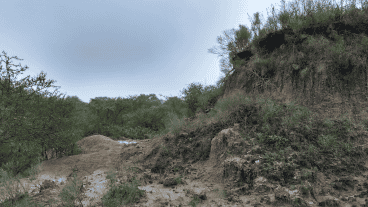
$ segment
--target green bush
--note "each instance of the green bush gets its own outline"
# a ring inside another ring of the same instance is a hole
[[[125,128],[122,133],[122,137],[124,137],[132,139],[147,139],[150,138],[146,135],[153,133],[152,130],[145,128],[143,128],[139,126],[138,126],[134,128]]]

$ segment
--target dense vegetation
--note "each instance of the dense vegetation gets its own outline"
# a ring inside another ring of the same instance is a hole
[[[184,100],[176,97],[171,97],[162,104],[155,94],[135,96],[127,98],[116,98],[98,97],[91,100],[88,104],[75,97],[63,97],[46,92],[45,93],[24,89],[36,85],[46,87],[53,87],[53,81],[45,82],[45,74],[41,73],[39,77],[31,79],[27,77],[17,82],[11,83],[11,77],[25,70],[27,66],[16,72],[10,68],[11,59],[16,57],[9,58],[3,50],[7,73],[0,81],[0,141],[1,145],[0,152],[0,165],[5,174],[1,174],[0,177],[26,177],[32,174],[33,167],[46,158],[46,150],[55,149],[57,156],[67,156],[81,153],[75,143],[85,137],[95,134],[102,134],[114,139],[121,137],[136,139],[152,138],[155,134],[167,132],[169,127],[173,125],[172,121],[188,117],[192,117],[197,113],[206,109],[208,99],[215,100],[221,94],[221,89],[211,86],[203,89],[201,85],[191,85],[189,89],[184,91],[185,96]]]
[[[155,94],[146,95],[142,94],[138,97],[118,98],[97,97],[87,104],[75,97],[60,98],[61,95],[47,97],[43,94],[23,89],[31,86],[26,84],[16,87],[8,79],[1,79],[1,124],[1,134],[0,164],[3,169],[15,175],[21,172],[25,172],[31,165],[37,163],[39,155],[45,156],[45,152],[49,149],[56,149],[58,155],[66,151],[68,155],[77,153],[78,149],[75,143],[82,138],[95,134],[102,134],[109,137],[118,139],[120,137],[135,139],[144,139],[170,128],[171,120],[180,119],[184,117],[193,117],[197,111],[205,111],[207,100],[218,97],[221,92],[219,88],[214,88],[210,91],[208,86],[204,91],[201,85],[192,85],[189,89],[184,91],[185,95],[184,101],[176,97],[171,97],[162,104]],[[39,78],[40,82],[44,81],[42,74]],[[6,53],[2,52],[6,58]],[[37,79],[32,81],[36,83]]]
[[[38,92],[24,89],[37,83],[48,88],[53,81],[45,83],[45,75],[41,74],[37,79],[26,79],[12,83],[13,70],[7,67],[10,62],[6,61],[8,76],[0,81],[0,167],[13,175],[27,176],[29,169],[40,161],[39,156],[45,157],[45,151],[53,148],[66,155],[78,154],[79,150],[75,143],[86,136],[100,134],[116,139],[123,137],[134,139],[143,139],[170,133],[177,135],[184,129],[194,131],[199,128],[208,131],[208,136],[212,136],[225,128],[237,123],[247,127],[250,132],[244,137],[256,137],[259,144],[263,144],[263,150],[267,161],[265,171],[271,174],[275,171],[274,160],[287,155],[285,149],[303,152],[303,161],[313,166],[315,170],[322,165],[327,166],[328,160],[322,156],[329,153],[340,158],[344,156],[351,157],[363,154],[360,150],[352,150],[352,144],[343,141],[353,124],[346,120],[336,122],[329,120],[312,122],[307,109],[294,106],[279,105],[271,101],[255,101],[254,95],[257,90],[261,93],[291,87],[291,97],[301,96],[305,100],[298,100],[300,105],[304,103],[313,104],[316,100],[318,90],[325,92],[322,96],[337,91],[350,97],[348,92],[358,85],[366,93],[366,88],[354,80],[358,77],[367,77],[366,68],[368,45],[367,37],[363,34],[347,36],[341,33],[344,28],[329,29],[329,37],[308,35],[295,33],[305,40],[303,47],[288,47],[297,44],[291,40],[274,52],[266,51],[262,41],[275,31],[301,31],[306,28],[331,24],[337,21],[352,25],[364,22],[368,17],[367,2],[361,3],[363,9],[356,9],[355,2],[346,8],[316,4],[313,8],[310,1],[302,14],[297,12],[296,7],[290,12],[284,11],[268,20],[267,25],[260,29],[259,13],[255,14],[252,31],[258,31],[253,40],[249,29],[242,25],[235,32],[235,39],[227,38],[228,42],[223,44],[223,38],[217,38],[223,49],[229,55],[222,60],[222,70],[226,74],[216,85],[204,88],[200,85],[191,84],[189,88],[183,92],[184,98],[172,97],[162,104],[154,94],[122,98],[97,97],[87,104],[77,98]],[[247,97],[240,95],[219,101],[227,91],[233,92],[235,79],[240,76],[242,71],[248,71],[247,76],[239,83],[244,83]],[[182,124],[183,119],[206,113],[210,108],[209,117],[216,117],[217,122],[210,125],[188,123]],[[255,55],[249,61],[233,58],[245,49],[250,49]],[[209,156],[208,145],[205,149],[202,144],[195,156],[202,160]],[[317,81],[315,70],[323,64],[326,77]],[[254,109],[252,119],[243,120],[250,108]],[[292,140],[286,134],[293,130],[299,137]],[[313,87],[321,80],[327,80],[322,87]],[[359,120],[365,129],[368,125],[364,119]],[[284,166],[286,171],[292,172],[292,166]],[[292,85],[287,85],[287,78],[292,78]],[[276,87],[264,87],[265,83]],[[258,108],[262,104],[263,112]],[[249,126],[257,122],[258,126]],[[297,90],[302,85],[303,91]],[[303,52],[293,52],[297,49]],[[368,81],[362,78],[360,82]],[[284,176],[272,175],[279,178]]]

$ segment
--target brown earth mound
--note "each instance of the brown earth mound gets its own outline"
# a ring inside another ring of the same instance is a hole
[[[258,145],[253,143],[254,139],[244,141],[239,133],[239,124],[234,124],[234,127],[222,130],[214,136],[201,137],[197,138],[190,133],[181,132],[179,136],[175,136],[169,133],[161,137],[145,140],[123,140],[137,142],[127,145],[101,135],[87,137],[77,143],[83,150],[85,154],[71,156],[44,161],[42,165],[42,171],[37,175],[36,180],[21,179],[21,183],[36,202],[45,206],[66,206],[58,196],[65,186],[65,182],[70,180],[74,168],[78,177],[83,183],[79,190],[82,206],[102,206],[101,198],[108,193],[110,180],[106,178],[107,172],[115,168],[113,172],[117,172],[115,185],[120,186],[131,183],[134,178],[139,181],[138,189],[144,194],[130,206],[233,206],[293,206],[296,198],[303,202],[307,206],[321,206],[325,204],[332,206],[363,206],[367,204],[361,186],[366,186],[366,179],[368,172],[361,166],[361,175],[348,175],[344,178],[347,182],[338,181],[336,176],[323,174],[318,172],[313,179],[317,180],[309,194],[304,194],[301,189],[285,186],[281,186],[276,182],[269,180],[261,174],[265,159],[257,152],[260,150]],[[199,143],[210,146],[209,159],[197,160],[189,157],[197,154],[195,150]],[[301,171],[297,171],[293,179],[297,182],[307,182]],[[277,175],[282,173],[279,168],[275,169],[273,173]],[[79,200],[74,200],[74,206],[81,206]],[[368,168],[368,161],[364,160],[361,164]],[[345,191],[352,182],[352,190]],[[57,202],[52,205],[49,199],[53,199]],[[345,200],[350,196],[354,197],[354,200]],[[246,151],[237,155],[238,150]],[[328,196],[324,192],[332,192]],[[339,166],[332,163],[336,167],[336,171]],[[174,155],[180,155],[176,159]],[[334,186],[330,183],[338,183]],[[4,195],[0,189],[0,195]],[[128,198],[122,197],[122,201]],[[368,147],[365,142],[364,148]]]
[[[110,171],[115,172],[115,166],[126,144],[115,141],[108,137],[100,135],[94,135],[85,138],[77,142],[77,145],[83,150],[82,154],[64,157],[57,159],[55,158],[43,161],[39,169],[39,173],[35,176],[36,180],[31,181],[26,178],[20,180],[22,184],[30,195],[34,196],[36,201],[40,201],[45,205],[47,200],[52,199],[60,200],[58,196],[62,189],[67,184],[65,183],[72,179],[73,171],[77,173],[77,179],[82,180],[89,176],[97,173],[94,172],[102,172],[97,174],[105,174]],[[45,183],[48,179],[49,180],[56,185],[50,185],[57,189],[48,189],[40,192],[40,186]],[[151,140],[145,140],[136,142],[143,147],[148,148],[147,143]],[[1,195],[6,195],[6,191],[2,191],[6,187],[0,188],[0,189]],[[17,183],[21,192],[24,192],[22,187]],[[0,195],[0,200],[5,200],[4,196]],[[13,184],[14,188],[15,189],[15,184]]]
[[[183,164],[181,160],[168,159],[163,162],[169,165],[170,167],[179,166],[185,171],[187,175],[183,177],[177,173],[162,172],[162,174],[155,171],[152,167],[156,168],[161,165],[161,154],[165,151],[164,140],[166,136],[158,138],[143,140],[123,140],[132,144],[124,144],[101,135],[94,135],[85,138],[76,143],[83,150],[83,154],[51,159],[43,162],[41,166],[41,171],[35,176],[36,180],[31,181],[28,178],[20,179],[22,185],[32,198],[33,201],[44,206],[61,206],[65,205],[59,195],[66,186],[72,179],[73,169],[77,174],[77,179],[83,182],[83,188],[80,195],[82,206],[102,206],[101,198],[108,192],[110,180],[106,179],[107,172],[117,172],[115,185],[120,185],[131,182],[133,177],[140,181],[139,189],[145,191],[145,195],[133,206],[160,206],[169,204],[175,206],[186,206],[194,200],[201,200],[202,206],[213,206],[213,202],[224,206],[233,206],[224,198],[225,194],[216,190],[224,188],[223,182],[219,182],[222,174],[221,170],[214,169],[212,162],[198,162],[194,164]],[[19,188],[12,187],[20,192],[24,192],[22,187],[17,183]],[[76,199],[74,203],[77,207],[81,203]],[[134,171],[123,170],[131,166]],[[0,196],[0,200],[4,200],[3,196]],[[160,169],[166,171],[171,171],[167,169]]]

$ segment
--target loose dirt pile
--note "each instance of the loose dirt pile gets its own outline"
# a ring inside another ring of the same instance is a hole
[[[188,176],[181,178],[181,184],[178,184],[177,180],[169,179],[168,178],[181,176],[173,172],[170,177],[168,174],[162,175],[155,173],[151,173],[151,169],[147,169],[142,165],[133,165],[137,161],[141,161],[145,163],[153,163],[157,162],[155,154],[160,151],[164,142],[162,138],[143,140],[123,140],[129,142],[137,142],[130,144],[124,144],[101,135],[93,135],[80,140],[77,144],[82,148],[83,154],[51,159],[43,162],[35,180],[31,181],[28,178],[20,179],[21,183],[34,201],[45,206],[63,206],[62,199],[58,196],[67,183],[73,180],[73,170],[77,175],[77,179],[84,182],[81,196],[83,206],[102,206],[101,198],[109,189],[110,180],[106,179],[107,171],[116,172],[116,184],[119,185],[130,182],[135,175],[137,180],[141,180],[141,184],[138,188],[146,192],[139,202],[132,206],[160,206],[169,204],[173,206],[186,206],[193,201],[194,196],[202,196],[199,194],[215,189],[223,189],[223,185],[217,181],[219,177],[210,175],[209,172],[213,172],[212,166],[201,163],[197,163],[193,166],[189,165],[181,166],[186,169]],[[219,205],[231,206],[227,201],[222,198],[221,192],[216,192],[206,193],[207,201],[199,206],[214,206],[209,201],[215,201]],[[180,164],[180,161],[171,160],[172,164]],[[20,192],[24,192],[22,187],[17,183],[18,188]],[[131,166],[135,171],[123,170]],[[4,196],[0,196],[1,201],[5,200]],[[2,191],[1,195],[6,195],[6,191]],[[56,201],[56,203],[50,202],[50,199]],[[75,201],[75,205],[81,204],[77,201]],[[13,190],[17,189],[13,183]],[[3,186],[0,191],[6,189]],[[94,201],[89,201],[94,197]]]

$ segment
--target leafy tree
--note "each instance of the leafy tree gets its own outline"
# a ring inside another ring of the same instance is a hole
[[[89,104],[88,106],[91,111],[95,116],[99,118],[98,121],[96,118],[95,120],[95,124],[105,124],[109,121],[107,120],[111,120],[113,115],[113,111],[115,106],[114,100],[110,98],[106,97],[97,97],[93,99],[92,99]]]
[[[130,120],[125,119],[126,115],[133,112],[134,110],[135,104],[133,100],[124,98],[125,99],[119,98],[115,100],[115,111],[114,111],[117,116],[116,121],[114,124],[123,125],[129,121]]]
[[[166,118],[169,111],[167,106],[165,105],[161,105],[163,106],[159,106],[150,108],[143,108],[136,111],[132,117],[129,123],[132,128],[137,127],[135,126],[146,128],[155,132],[161,131],[161,130],[165,129],[165,116]]]
[[[155,94],[148,94],[150,95],[141,94],[140,96],[136,97],[129,96],[131,100],[132,98],[134,105],[133,111],[134,110],[145,108],[149,108],[154,106],[158,106],[161,105],[161,101],[157,98]]]
[[[222,52],[217,51],[212,48],[207,51],[211,53],[216,54],[222,57],[220,61],[220,65],[221,71],[226,75],[221,77],[216,83],[217,86],[223,86],[223,84],[233,69],[234,68],[232,58],[238,53],[242,51],[250,45],[252,39],[253,39],[251,31],[254,33],[254,38],[258,37],[266,32],[265,30],[261,30],[260,27],[261,22],[259,18],[259,12],[254,14],[254,20],[252,23],[252,30],[248,29],[245,25],[240,25],[238,30],[233,29],[229,31],[224,31],[225,38],[218,36],[217,40],[220,45]],[[269,19],[270,22],[273,23],[272,19]],[[257,29],[259,34],[256,34]]]
[[[122,121],[118,118],[124,115],[133,113],[141,109],[147,109],[152,107],[161,105],[161,103],[155,94],[146,95],[142,93],[139,97],[131,96],[125,100],[120,98],[116,99],[104,97],[99,97],[92,99],[88,107],[92,110],[92,112],[105,122],[108,120],[113,120],[114,123],[118,123]]]
[[[208,101],[214,97],[215,97],[219,96],[222,90],[220,87],[210,86],[206,86],[204,89],[202,84],[195,84],[191,83],[188,89],[184,89],[182,92],[184,100],[185,103],[188,109],[187,112],[187,117],[194,117],[197,111],[199,110],[203,112],[204,112],[204,110],[208,105]]]
[[[9,58],[3,50],[5,60],[1,59],[0,63],[5,62],[7,76],[1,76],[0,87],[1,92],[0,105],[0,146],[0,166],[6,171],[11,172],[15,175],[23,171],[35,163],[38,157],[49,147],[60,147],[60,141],[67,141],[65,140],[56,140],[52,141],[47,139],[54,139],[60,135],[60,130],[67,128],[66,119],[62,120],[63,116],[68,117],[67,111],[71,110],[67,105],[61,103],[62,99],[56,101],[61,95],[56,96],[52,93],[46,92],[39,92],[46,87],[56,87],[50,84],[56,81],[51,80],[45,83],[45,74],[41,73],[37,78],[31,78],[28,76],[17,82],[13,77],[28,68],[27,66],[16,71],[10,68],[10,65],[18,67],[22,65],[15,65],[11,64],[10,59],[14,58],[20,60],[17,56]],[[27,89],[26,88],[34,86],[37,85],[37,90]],[[0,65],[0,71],[4,74],[3,67],[4,66]],[[58,130],[53,126],[60,126]],[[50,93],[53,96],[47,97]],[[42,89],[38,88],[42,85]]]
[[[196,85],[192,83],[189,87],[188,89],[184,89],[184,91],[182,92],[184,95],[184,102],[187,104],[188,108],[188,112],[187,116],[189,117],[193,117],[195,114],[196,110],[199,106],[198,101],[198,99],[202,92],[202,84]]]
[[[86,127],[84,134],[87,136],[95,133],[104,134],[105,136],[114,135],[115,137],[123,135],[131,137],[138,134],[140,139],[142,134],[142,133],[127,134],[123,132],[126,129],[132,129],[135,131],[143,129],[147,129],[145,133],[149,131],[158,131],[164,128],[168,113],[170,111],[166,105],[162,105],[160,100],[153,94],[148,95],[142,94],[139,96],[129,96],[129,98],[115,98],[99,97],[91,100],[88,106],[89,110],[94,118],[88,122],[89,127]],[[129,130],[129,133],[133,131]]]
[[[231,29],[233,30],[228,31],[224,31],[224,33],[226,38],[224,38],[220,36],[218,36],[217,40],[220,45],[220,47],[222,51],[214,50],[218,48],[212,48],[207,51],[214,54],[217,54],[222,57],[220,61],[221,65],[220,64],[221,71],[226,75],[219,78],[221,79],[217,81],[216,84],[217,87],[222,86],[224,82],[232,70],[233,66],[231,62],[232,58],[236,55],[236,53],[240,52],[245,49],[246,45],[251,37],[251,34],[249,33],[247,28],[243,25],[239,25],[240,30]]]
[[[257,38],[262,36],[262,35],[266,33],[265,31],[261,29],[261,25],[262,25],[260,17],[259,12],[255,12],[257,13],[253,14],[254,18],[253,20],[249,17],[250,20],[252,25],[251,28],[252,33],[253,31],[254,36],[253,40]],[[270,18],[269,17],[268,21],[271,28],[271,24],[275,30],[277,26],[277,22]],[[257,33],[258,30],[258,35]]]
[[[229,43],[228,46],[228,50],[231,51],[229,57],[231,57],[230,62],[233,66],[233,68],[238,67],[239,67],[239,65],[243,64],[243,61],[241,60],[233,60],[233,56],[234,58],[238,52],[241,52],[236,48],[241,48],[241,51],[245,49],[247,44],[250,42],[251,34],[248,30],[247,28],[242,25],[239,25],[240,29],[235,32],[236,34],[235,39],[236,39],[235,43],[233,42]]]
[[[76,123],[73,128],[78,129],[84,129],[90,125],[88,124],[92,122],[91,121],[95,119],[91,114],[87,103],[85,103],[82,101],[76,96],[71,96],[73,97],[68,96],[65,100],[69,100],[72,104],[75,109],[75,112],[73,112],[74,116],[72,117]]]
[[[171,111],[173,113],[177,115],[179,119],[183,118],[184,115],[187,115],[187,107],[186,103],[179,98],[177,97],[169,97],[168,100],[163,103],[163,105],[169,106],[168,107]]]
[[[220,45],[220,49],[221,48],[223,52],[217,50],[217,48],[212,48],[207,51],[214,54],[217,54],[222,57],[220,61],[221,63],[221,67],[220,65],[221,71],[225,74],[225,78],[223,75],[217,82],[216,85],[218,86],[222,86],[227,75],[231,71],[232,67],[232,66],[229,61],[229,55],[230,51],[228,50],[229,48],[229,46],[228,46],[230,43],[235,41],[232,35],[234,35],[235,31],[235,29],[232,29],[229,35],[225,30],[224,32],[226,39],[220,36],[217,37],[217,40]]]

